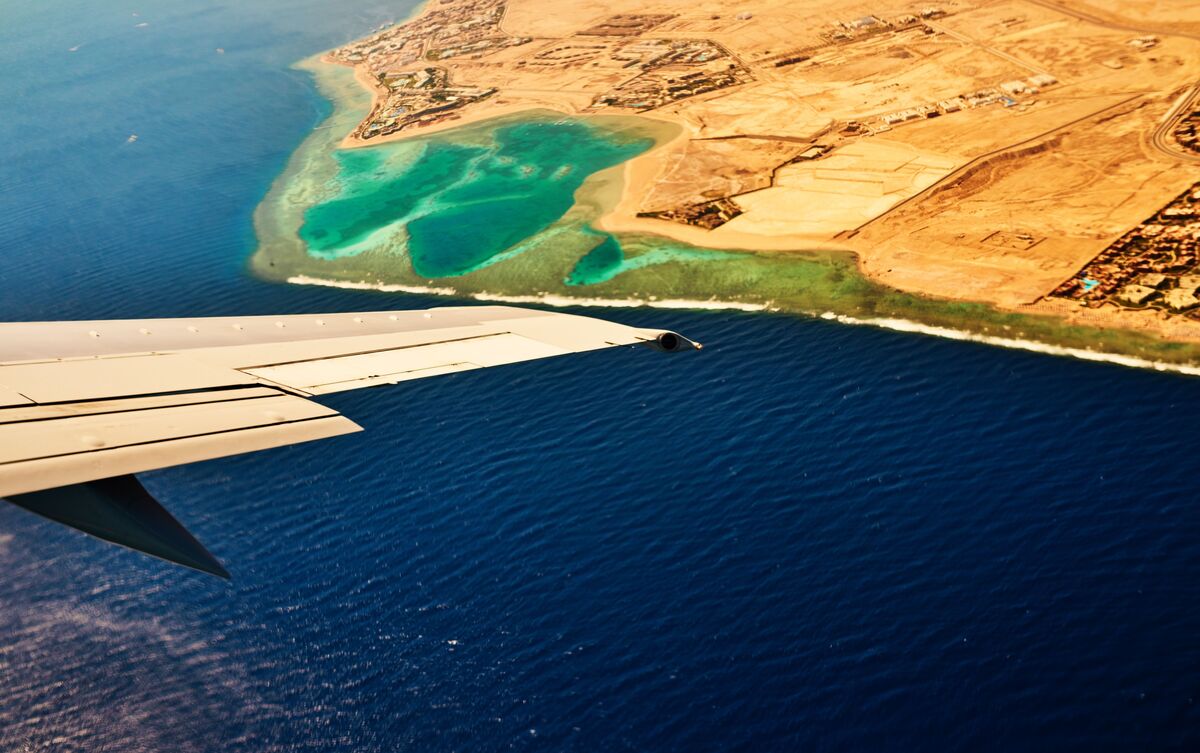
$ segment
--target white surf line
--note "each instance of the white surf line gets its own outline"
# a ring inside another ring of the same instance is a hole
[[[779,310],[766,304],[678,299],[655,300],[587,298],[548,294],[524,295],[507,295],[487,293],[464,294],[450,288],[330,280],[305,276],[295,276],[287,279],[291,284],[314,285],[356,290],[467,297],[480,301],[522,304],[540,304],[561,307],[577,306],[611,308],[642,308],[724,310],[754,312]],[[1200,366],[1182,365],[1111,353],[1049,344],[1028,340],[980,334],[944,327],[923,324],[910,320],[891,318],[866,319],[825,312],[818,318],[856,326],[868,326],[913,334],[919,334],[953,340],[971,342],[1050,355],[1200,377]]]
[[[678,299],[612,299],[588,297],[574,297],[544,293],[535,295],[509,295],[485,293],[469,294],[475,300],[494,302],[517,303],[536,303],[560,307],[577,306],[620,308],[642,308],[725,310],[735,310],[753,312],[769,310],[766,304]]]
[[[356,290],[369,290],[383,292],[395,292],[415,294],[446,295],[456,295],[457,291],[452,288],[419,286],[330,280],[300,275],[287,278],[287,282],[291,284],[320,286]]]
[[[1070,357],[1088,361],[1110,363],[1130,367],[1200,376],[1200,367],[1156,361],[1142,358],[1080,348],[1053,345],[1024,339],[979,334],[966,331],[923,324],[909,320],[889,318],[865,319],[825,312],[820,318],[845,324],[882,328],[901,332],[921,334],[955,340],[975,342],[994,346],[1058,356]]]
[[[544,293],[529,295],[507,295],[484,292],[478,293],[464,293],[451,288],[330,280],[300,275],[287,278],[287,282],[291,284],[322,286],[356,290],[468,297],[478,301],[523,304],[541,304],[560,307],[581,306],[619,308],[637,308],[644,307],[674,309],[733,310],[753,312],[774,310],[766,304],[680,299],[611,299],[591,297],[577,297]]]

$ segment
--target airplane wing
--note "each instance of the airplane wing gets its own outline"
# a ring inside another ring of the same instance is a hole
[[[584,316],[498,306],[474,306],[348,314],[0,324],[0,497],[43,516],[119,544],[226,578],[229,573],[133,478],[134,473],[359,431],[355,422],[310,399],[315,396],[498,365],[622,345],[645,345],[667,352],[700,347],[674,332],[638,329]]]

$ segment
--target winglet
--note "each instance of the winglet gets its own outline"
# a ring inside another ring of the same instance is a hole
[[[8,501],[41,516],[74,528],[104,540],[178,564],[227,579],[231,576],[216,558],[149,494],[132,474],[6,497]]]

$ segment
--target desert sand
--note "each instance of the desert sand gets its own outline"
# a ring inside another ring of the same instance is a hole
[[[1182,312],[1124,310],[1118,304],[1088,307],[1050,295],[1098,254],[1200,179],[1197,160],[1164,135],[1200,79],[1200,3],[1163,3],[1150,0],[948,0],[938,3],[765,0],[654,0],[441,0],[408,22],[327,54],[327,62],[355,66],[358,80],[374,94],[372,113],[342,144],[348,148],[423,135],[527,110],[551,110],[568,115],[633,114],[675,125],[679,134],[623,166],[624,190],[597,223],[605,230],[656,234],[711,248],[766,250],[840,248],[857,252],[864,274],[901,290],[1156,332],[1171,337],[1200,339],[1200,320]],[[413,85],[412,71],[422,72],[440,83]]]

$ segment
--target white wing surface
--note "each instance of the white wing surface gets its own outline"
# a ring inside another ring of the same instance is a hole
[[[357,424],[308,398],[330,393],[614,346],[644,344],[666,352],[699,346],[672,332],[639,329],[588,317],[508,307],[482,306],[349,314],[0,324],[0,497],[107,539],[215,573],[199,554],[164,553],[112,530],[112,509],[98,522],[85,519],[93,509],[112,506],[103,499],[138,498],[138,509],[125,509],[116,517],[145,523],[147,496],[133,478],[104,485],[96,482],[165,467],[359,431]],[[162,508],[158,508],[183,536],[200,547]],[[77,485],[90,485],[85,502]]]

